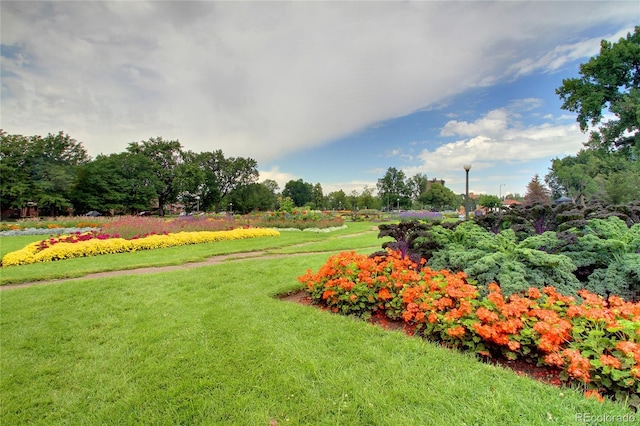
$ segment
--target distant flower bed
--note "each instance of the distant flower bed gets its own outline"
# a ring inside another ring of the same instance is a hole
[[[232,216],[226,217],[214,217],[204,215],[200,216],[183,216],[176,218],[172,218],[129,216],[124,216],[118,217],[111,221],[105,223],[101,228],[103,233],[112,234],[116,234],[127,239],[154,234],[163,234],[183,232],[210,231],[228,231],[242,226],[235,222]]]
[[[6,254],[2,259],[2,267],[13,266],[81,257],[130,252],[194,244],[268,236],[278,236],[279,232],[272,229],[249,228],[251,229],[237,229],[226,231],[213,231],[185,232],[162,234],[155,234],[129,240],[104,234],[90,233],[63,236],[32,243],[22,249]]]
[[[406,211],[398,213],[401,219],[418,219],[427,220],[442,219],[443,217],[442,213],[438,212],[424,211]]]
[[[321,229],[338,227],[343,225],[344,220],[339,216],[327,211],[316,211],[298,210],[290,213],[284,211],[268,212],[261,215],[248,216],[251,226],[278,228],[296,228],[302,230],[309,228],[314,228]]]

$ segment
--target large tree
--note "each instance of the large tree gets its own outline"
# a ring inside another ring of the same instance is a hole
[[[153,164],[153,169],[159,183],[157,187],[157,195],[159,211],[159,216],[164,216],[164,209],[165,205],[176,201],[180,189],[177,184],[176,177],[176,170],[182,162],[182,144],[177,140],[167,141],[160,137],[155,137],[146,141],[130,143],[126,150],[133,154],[141,154],[148,158]]]
[[[157,179],[151,160],[141,154],[133,154],[129,152],[107,155],[100,155],[93,161],[79,167],[73,193],[73,205],[80,214],[92,210],[103,212],[124,213],[136,213],[150,208],[157,195],[158,187],[162,185]]]
[[[291,180],[286,183],[282,193],[283,197],[289,197],[294,201],[295,206],[300,207],[305,205],[313,200],[313,185],[300,179],[296,180]]]
[[[320,183],[316,183],[313,187],[312,192],[312,200],[315,205],[316,210],[317,209],[323,209],[324,207],[324,196],[322,187]]]
[[[580,78],[563,79],[563,85],[555,91],[564,102],[561,108],[577,113],[577,120],[582,131],[586,131],[599,125],[599,128],[590,132],[589,146],[594,148],[603,147],[608,150],[627,149],[640,144],[640,27],[636,26],[633,34],[629,33],[615,44],[603,39],[599,55],[591,58],[587,63],[580,65]],[[615,118],[604,118],[612,114]]]
[[[424,204],[438,210],[453,209],[457,207],[458,201],[458,196],[449,189],[439,183],[433,183],[427,192],[423,193],[419,199]]]
[[[608,204],[623,204],[636,200],[640,200],[640,162],[627,156],[624,152],[609,152],[603,149],[583,149],[574,156],[568,156],[561,159],[554,159],[545,180],[551,189],[554,199],[563,196],[567,196],[582,205],[590,201],[602,201]]]
[[[404,172],[393,167],[390,167],[382,178],[378,179],[377,186],[378,194],[382,205],[386,205],[389,210],[396,206],[403,207],[410,205],[411,199],[411,190],[406,181],[406,177]]]
[[[0,130],[0,161],[2,176],[2,209],[25,207],[28,202],[36,203],[41,213],[52,215],[57,215],[72,207],[71,198],[71,193],[76,174],[77,167],[90,161],[88,154],[82,144],[61,131],[57,134],[49,134],[44,137],[38,135],[27,137],[19,135],[8,135]]]
[[[419,173],[408,179],[407,184],[411,192],[412,199],[416,201],[419,200],[420,196],[427,191],[428,178],[426,174]]]
[[[524,206],[532,205],[537,203],[547,205],[545,204],[550,204],[550,197],[549,190],[544,186],[540,180],[539,175],[536,174],[529,183],[526,188],[526,192],[524,198]]]
[[[226,158],[221,150],[217,150],[212,152],[207,152],[201,153],[198,160],[205,176],[205,182],[201,192],[201,197],[206,205],[216,205],[216,211],[220,210],[223,200],[227,197],[234,191],[257,182],[259,175],[257,168],[257,162],[251,158],[235,157]]]

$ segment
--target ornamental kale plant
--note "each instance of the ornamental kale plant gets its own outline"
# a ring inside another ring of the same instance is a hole
[[[628,228],[626,222],[615,215],[605,219],[590,219],[582,230],[575,228],[570,231],[577,236],[577,241],[573,244],[567,246],[562,252],[577,266],[586,288],[595,293],[606,296],[614,294],[629,300],[640,300],[640,222]]]
[[[539,249],[543,246],[554,246],[560,244],[554,232],[548,232],[519,241],[513,229],[506,229],[494,235],[472,222],[465,222],[453,230],[449,230],[436,226],[431,231],[436,242],[444,247],[435,252],[426,265],[434,269],[449,269],[455,271],[464,271],[470,279],[477,281],[481,290],[485,294],[488,285],[493,282],[497,282],[505,296],[525,290],[530,287],[542,288],[549,285],[553,285],[564,294],[575,294],[580,288],[580,283],[573,273],[576,267],[566,255],[552,254]]]
[[[407,257],[416,263],[420,265],[421,259],[428,260],[434,252],[444,246],[435,240],[431,231],[434,226],[435,222],[418,222],[417,220],[405,221],[398,224],[385,224],[379,225],[379,231],[378,238],[391,237],[396,241],[386,242],[381,247],[385,250],[372,254],[376,256],[385,256],[388,249],[400,252],[402,256]],[[459,223],[447,223],[439,226],[442,228],[451,228],[457,226]]]

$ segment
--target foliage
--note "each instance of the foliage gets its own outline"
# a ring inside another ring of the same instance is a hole
[[[401,255],[409,258],[420,266],[422,259],[429,259],[434,251],[441,247],[440,245],[435,243],[430,237],[429,229],[432,229],[433,223],[422,223],[416,220],[410,221],[404,221],[398,224],[382,224],[378,226],[379,231],[378,238],[391,237],[395,241],[389,241],[382,244],[382,248],[386,250],[390,249],[401,253]],[[375,255],[384,256],[387,252],[385,251],[375,253]]]
[[[153,170],[153,164],[149,158],[141,154],[125,153],[107,155],[99,155],[94,161],[84,164],[78,168],[73,191],[73,203],[76,210],[81,214],[90,211],[126,213],[133,214],[144,210],[148,210],[157,196],[157,191],[161,184]]]
[[[90,159],[84,147],[66,133],[50,134],[44,137],[36,136],[10,135],[0,130],[0,172],[2,179],[0,183],[0,208],[5,209],[21,209],[31,202],[36,204],[40,211],[55,215],[71,207],[71,192],[77,166],[87,163]]]
[[[279,232],[269,229],[250,228],[252,229],[236,229],[228,231],[216,231],[182,232],[158,235],[157,234],[129,240],[122,238],[111,238],[102,234],[82,234],[74,237],[64,236],[56,239],[56,243],[35,242],[20,250],[6,254],[2,259],[2,267],[14,266],[42,262],[46,262],[81,257],[130,252],[180,246],[184,245],[267,236],[278,236]]]
[[[488,195],[484,194],[479,196],[477,203],[480,206],[487,207],[485,208],[493,209],[500,208],[502,205],[502,201],[498,196],[492,195]]]
[[[431,184],[429,190],[420,196],[419,200],[426,205],[439,210],[454,209],[458,203],[458,196],[452,191],[441,184],[436,182],[436,183]]]
[[[526,190],[524,198],[524,205],[527,206],[537,204],[549,204],[550,200],[549,191],[543,185],[540,181],[539,175],[536,174],[528,184]]]
[[[377,185],[378,195],[382,204],[387,206],[388,210],[397,205],[402,208],[406,208],[410,205],[411,195],[411,188],[407,183],[405,173],[401,170],[396,169],[395,167],[390,167],[382,178],[378,179]]]
[[[640,298],[640,223],[627,227],[626,223],[617,217],[613,216],[606,219],[590,219],[584,228],[571,230],[577,237],[577,241],[563,249],[563,253],[573,261],[580,271],[580,275],[585,277],[586,287],[593,292],[606,296],[612,294],[631,300],[636,300]]]
[[[488,295],[482,297],[477,287],[462,273],[455,274],[444,270],[437,271],[427,267],[420,268],[399,253],[390,253],[385,257],[366,257],[350,252],[333,256],[315,273],[309,271],[299,278],[315,302],[329,307],[335,312],[363,317],[382,310],[391,318],[401,317],[418,334],[428,339],[439,341],[450,347],[472,351],[485,356],[504,356],[510,359],[523,359],[535,363],[543,363],[562,370],[561,379],[582,384],[593,393],[604,393],[633,405],[640,403],[637,395],[640,390],[640,303],[624,302],[621,298],[612,296],[607,301],[585,290],[580,291],[581,301],[561,294],[553,287],[529,288],[505,298],[499,286],[490,283]]]
[[[437,269],[450,269],[456,271],[463,271],[484,289],[492,282],[498,282],[504,294],[513,294],[532,286],[540,288],[550,285],[557,286],[564,294],[574,294],[579,288],[579,282],[573,273],[576,267],[567,256],[540,251],[540,247],[559,245],[555,233],[548,233],[518,241],[513,230],[507,229],[495,234],[490,233],[472,222],[466,222],[451,230],[437,226],[433,227],[431,232],[435,241],[444,248],[434,252],[427,265]]]
[[[183,152],[181,143],[177,140],[167,141],[160,137],[155,137],[143,142],[131,142],[127,148],[127,151],[133,154],[139,154],[148,158],[153,165],[152,168],[157,181],[156,194],[158,201],[160,215],[164,217],[164,209],[165,205],[176,200],[179,192],[179,188],[175,179],[176,170],[183,160],[182,159]]]
[[[313,200],[313,186],[311,183],[305,182],[301,179],[296,180],[291,180],[286,183],[282,193],[283,197],[289,197],[293,200],[295,207],[301,207]]]
[[[215,205],[217,212],[222,209],[222,200],[238,191],[257,182],[259,175],[257,168],[257,163],[253,158],[233,157],[226,158],[221,150],[217,150],[212,152],[205,152],[198,154],[194,160],[204,173],[204,182],[192,191],[200,196],[205,210],[211,206]]]
[[[316,228],[322,229],[342,226],[344,222],[341,217],[330,212],[299,210],[292,210],[291,212],[283,211],[269,212],[248,217],[250,225],[258,227],[285,228],[295,228],[303,230],[305,229]]]
[[[420,280],[419,265],[413,262],[394,251],[388,250],[386,256],[369,256],[352,252],[343,252],[330,257],[316,274],[309,269],[305,275],[299,277],[298,280],[305,285],[306,290],[316,303],[323,303],[335,312],[366,318],[378,310],[384,310],[391,318],[397,318],[401,312],[401,304],[400,291],[405,284],[414,283]]]
[[[580,65],[580,78],[563,79],[563,85],[555,91],[563,101],[562,109],[577,113],[577,120],[582,131],[587,131],[591,127],[599,126],[597,131],[591,131],[589,143],[591,147],[603,147],[611,150],[628,148],[640,144],[640,118],[637,112],[640,105],[640,73],[637,68],[640,61],[640,27],[636,26],[633,34],[628,33],[626,38],[620,38],[616,44],[602,39],[599,55],[591,58],[588,62]],[[602,122],[604,117],[609,115],[605,110],[615,117]]]
[[[637,160],[638,152],[630,156],[625,152],[616,151],[612,152],[602,149],[582,149],[574,156],[553,159],[549,173],[545,176],[545,180],[553,192],[555,198],[566,195],[573,199],[577,204],[584,205],[590,202],[600,201],[609,205],[621,205],[640,200],[640,164]]]

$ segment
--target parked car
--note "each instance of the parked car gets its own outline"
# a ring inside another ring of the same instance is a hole
[[[94,217],[102,216],[102,214],[100,212],[96,211],[90,211],[86,213],[85,216],[89,216]]]

